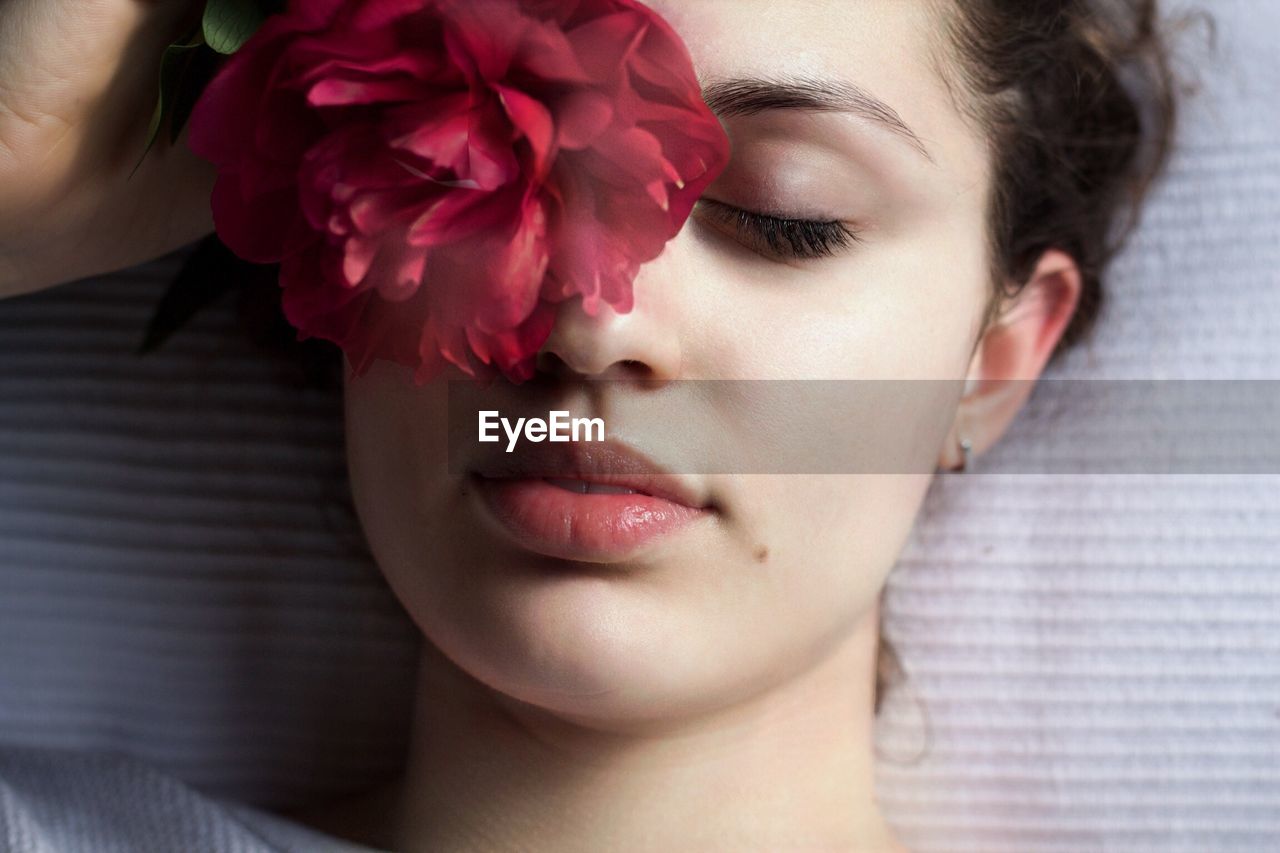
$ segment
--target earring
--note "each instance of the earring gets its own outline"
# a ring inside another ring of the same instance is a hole
[[[972,472],[972,452],[973,448],[972,441],[964,437],[960,437],[958,444],[963,456],[961,465],[958,472]]]

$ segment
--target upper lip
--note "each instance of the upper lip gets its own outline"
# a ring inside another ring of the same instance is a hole
[[[570,479],[630,489],[643,494],[693,508],[704,508],[710,505],[708,497],[685,478],[662,468],[641,452],[623,443],[611,440],[591,443],[577,442],[534,444],[524,443],[513,453],[493,452],[473,467],[472,473],[486,479]]]

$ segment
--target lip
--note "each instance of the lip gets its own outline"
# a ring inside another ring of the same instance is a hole
[[[715,512],[706,494],[684,478],[665,471],[641,453],[619,442],[532,445],[514,454],[488,457],[471,472],[471,478],[488,513],[513,543],[526,550],[549,557],[581,562],[604,563],[621,562],[636,555],[643,549],[690,526]],[[605,487],[609,493],[581,493],[556,484],[553,480],[585,482],[589,487]]]

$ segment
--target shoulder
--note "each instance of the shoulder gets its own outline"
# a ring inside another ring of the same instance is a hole
[[[120,754],[0,744],[0,853],[86,853],[113,850],[182,850],[194,853],[281,853],[295,851],[334,853],[362,853],[359,849],[247,806],[231,803],[202,793],[148,763]]]

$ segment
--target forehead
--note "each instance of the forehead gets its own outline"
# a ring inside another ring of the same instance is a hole
[[[646,0],[646,4],[665,18],[687,43],[700,81],[749,77],[816,79],[851,84],[884,102],[920,137],[943,170],[972,178],[985,169],[985,142],[963,116],[945,79],[940,64],[944,32],[938,4],[925,0]]]

